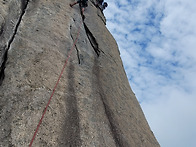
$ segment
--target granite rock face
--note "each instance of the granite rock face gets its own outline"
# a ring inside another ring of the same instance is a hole
[[[85,11],[86,20],[82,21],[79,6],[75,5],[72,9],[68,4],[75,1],[55,0],[0,0],[0,131],[0,146],[5,147],[11,146],[18,147],[24,147],[29,145],[44,109],[52,93],[60,73],[71,49],[78,32],[78,28],[81,26],[79,37],[63,74],[57,87],[42,123],[34,141],[32,146],[57,146],[61,147],[80,146],[90,146],[112,147],[116,146],[133,147],[158,147],[159,145],[150,129],[148,124],[137,100],[129,85],[122,63],[116,42],[105,26],[106,21],[104,16],[100,10],[96,8],[93,1],[89,1],[88,7]]]

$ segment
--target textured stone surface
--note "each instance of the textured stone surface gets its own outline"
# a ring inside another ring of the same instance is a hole
[[[34,142],[32,146],[105,146],[109,147],[118,146],[157,147],[159,145],[149,127],[137,100],[129,85],[120,57],[118,48],[114,39],[105,26],[105,18],[101,12],[89,0],[89,5],[85,12],[86,19],[82,23],[79,7],[76,5],[71,9],[68,4],[74,1],[54,0],[45,0],[19,1],[12,0],[10,1],[0,0],[1,6],[0,12],[1,42],[1,63],[5,63],[5,70],[1,66],[1,70],[5,75],[4,80],[1,74],[2,82],[0,89],[0,146],[15,146],[19,147],[28,146],[32,138],[38,122],[49,99],[56,82],[67,57],[69,51],[77,35],[78,27],[82,25],[79,37],[75,47],[44,118]],[[7,61],[4,62],[4,54],[9,43],[10,37],[15,34],[7,53]],[[14,21],[13,25],[9,25],[10,21]],[[14,29],[19,21],[18,29]],[[10,10],[14,6],[15,9]]]
[[[1,0],[0,3],[0,86],[4,77],[4,73],[3,72],[5,64],[4,61],[6,60],[7,56],[7,51],[10,45],[13,40],[16,28],[17,25],[18,27],[18,24],[20,17],[22,14],[22,9],[23,9],[26,2],[25,1],[11,0],[12,1],[5,0]]]

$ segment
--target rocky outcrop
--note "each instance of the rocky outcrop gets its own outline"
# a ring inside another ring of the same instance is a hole
[[[21,21],[22,17],[25,12],[26,7],[28,2],[24,0],[18,1],[15,0],[11,1],[1,0],[0,11],[0,86],[4,77],[4,73],[5,63],[7,59],[7,51],[8,51],[13,40],[17,31],[17,29]]]
[[[32,146],[117,146],[157,147],[159,145],[150,129],[137,100],[129,85],[122,63],[117,45],[114,39],[105,26],[105,18],[98,8],[90,1],[85,12],[86,20],[82,22],[80,11],[78,5],[70,9],[69,4],[74,1],[54,0],[34,0],[30,1],[26,0],[0,0],[0,84],[0,128],[1,132],[0,137],[0,146],[15,146],[19,147],[28,146],[50,96],[73,43],[77,35],[78,29],[81,25],[81,30],[77,42],[50,104]]]

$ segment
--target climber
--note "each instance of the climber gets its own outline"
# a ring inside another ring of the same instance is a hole
[[[97,0],[95,5],[96,5],[97,8],[99,5],[99,8],[102,4],[104,0]]]
[[[89,0],[77,0],[79,1],[72,3],[74,4],[70,4],[70,7],[72,7],[77,4],[81,4],[80,5],[82,9],[82,14],[83,20],[85,18],[84,13],[85,8],[89,5],[88,4],[87,1]]]
[[[107,2],[104,2],[100,7],[100,8],[102,11],[108,6]]]

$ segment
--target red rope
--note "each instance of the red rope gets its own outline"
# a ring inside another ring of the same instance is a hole
[[[54,89],[53,87],[53,91],[47,104],[45,108],[41,118],[34,133],[33,137],[29,145],[29,147],[31,147],[33,143],[33,141],[34,141],[39,128],[41,124],[45,114],[49,105],[54,94],[58,84],[61,78],[65,68],[70,57],[74,48],[74,47],[76,44],[77,43],[81,28],[82,24],[82,20],[80,26],[81,27],[79,27],[77,35],[72,47],[68,54],[68,56],[62,69],[58,79],[56,83]]]

